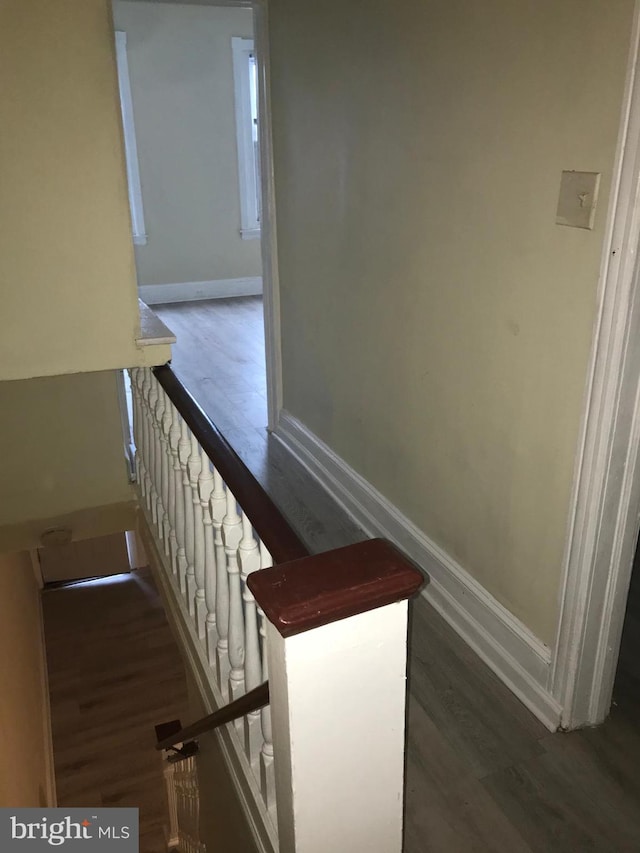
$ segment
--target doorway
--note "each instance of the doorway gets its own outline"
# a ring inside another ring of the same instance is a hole
[[[637,261],[640,242],[640,82],[638,73],[640,36],[640,17],[636,15],[631,41],[627,80],[621,111],[621,125],[613,174],[600,278],[601,282],[586,394],[582,433],[577,455],[565,559],[564,580],[560,591],[561,611],[552,663],[551,691],[562,711],[561,725],[569,729],[603,722],[610,710],[628,592],[640,524],[640,274]]]
[[[623,717],[628,724],[640,732],[640,548],[637,544],[634,560],[626,607],[613,692],[613,704],[612,711]]]
[[[279,372],[266,366],[273,358],[273,270],[270,260],[270,185],[261,175],[270,175],[270,148],[266,90],[266,60],[259,51],[261,15],[245,4],[171,3],[146,0],[113,0],[134,248],[140,299],[152,307],[177,336],[172,367],[209,416],[227,433],[251,420],[251,428],[264,430],[275,423]]]

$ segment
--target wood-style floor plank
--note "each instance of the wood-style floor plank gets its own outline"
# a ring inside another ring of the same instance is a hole
[[[509,766],[516,762],[542,753],[543,749],[538,740],[548,732],[501,683],[485,665],[480,666],[475,653],[457,636],[451,636],[451,630],[444,620],[421,598],[414,603],[411,636],[409,674],[411,692],[433,720],[457,754],[462,756],[474,775],[481,778],[494,770]]]
[[[155,748],[154,725],[176,718],[186,719],[187,698],[184,668],[148,569],[139,571],[110,582],[83,584],[43,591],[43,609],[50,687],[54,756],[59,806],[127,806],[140,808],[141,853],[165,853],[164,828],[167,819],[161,758]]]

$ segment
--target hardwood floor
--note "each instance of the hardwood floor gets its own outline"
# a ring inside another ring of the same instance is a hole
[[[243,430],[246,438],[264,437],[267,422],[265,350],[262,304],[262,297],[240,297],[231,299],[208,300],[166,305],[154,305],[153,310],[169,327],[178,339],[173,348],[172,366],[185,385],[192,390],[197,387],[198,401],[225,434]]]
[[[49,676],[58,806],[137,806],[140,811],[140,853],[166,853],[163,828],[166,821],[165,793],[160,755],[155,749],[154,724],[178,718],[187,721],[187,696],[184,670],[158,595],[148,570],[140,570],[111,582],[89,583],[43,591],[43,608]]]
[[[601,727],[569,733],[550,734],[518,701],[421,597],[411,605],[405,853],[629,853],[640,850],[640,706],[639,673],[640,618],[626,635],[635,638],[622,657],[623,664],[610,717]],[[313,552],[360,540],[364,535],[264,429],[266,411],[258,405],[231,410],[232,400],[264,398],[261,303],[255,298],[153,307],[178,336],[173,365],[177,374],[219,426]]]
[[[317,553],[366,539],[362,530],[342,513],[338,513],[330,497],[267,431],[266,389],[262,301],[260,297],[241,297],[166,305],[154,305],[153,309],[178,338],[173,350],[172,368],[201,406],[219,428],[313,553]]]
[[[408,739],[405,853],[428,851],[519,851],[564,853],[640,851],[640,745],[637,714],[616,706],[603,726],[576,732],[550,734],[498,680],[423,599],[414,603],[410,650],[410,702]]]

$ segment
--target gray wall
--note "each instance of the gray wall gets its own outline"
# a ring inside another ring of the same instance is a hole
[[[536,2],[417,0],[375,3],[298,0],[270,0],[272,93],[282,312],[284,404],[548,644],[554,639],[569,501],[593,324],[604,230],[631,31],[633,0],[540,0]],[[593,232],[554,224],[561,170],[602,171],[601,196]]]
[[[139,285],[150,285],[249,277],[261,275],[260,240],[241,240],[231,36],[253,37],[252,11],[247,9],[114,0],[114,27],[127,33],[127,48],[148,244],[135,248]]]

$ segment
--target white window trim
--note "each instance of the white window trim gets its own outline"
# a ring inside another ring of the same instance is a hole
[[[138,155],[135,130],[132,98],[126,46],[127,42],[126,32],[116,30],[115,34],[116,46],[116,59],[123,126],[129,201],[131,214],[133,241],[135,245],[147,245],[147,236],[145,226]]]
[[[252,125],[248,55],[254,52],[254,40],[232,36],[232,43],[235,107],[240,200],[241,223],[240,232],[242,239],[258,239],[262,235],[257,204],[258,180],[252,135]]]

